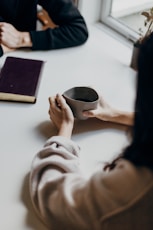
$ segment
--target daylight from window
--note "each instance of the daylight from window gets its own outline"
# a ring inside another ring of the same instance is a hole
[[[142,14],[141,16],[142,11],[146,11],[153,7],[153,1],[141,0],[126,0],[128,1],[120,0],[113,0],[112,3],[110,14],[110,15],[118,20],[122,23],[129,27],[131,29],[139,33],[141,29],[141,31],[145,32],[146,28],[145,29],[144,22],[145,18]]]

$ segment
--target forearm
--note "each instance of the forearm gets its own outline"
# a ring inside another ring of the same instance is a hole
[[[134,121],[134,112],[128,112],[115,109],[113,109],[111,114],[109,114],[111,115],[107,117],[107,121],[111,122],[125,125],[132,126]]]
[[[71,138],[73,128],[73,124],[69,123],[71,124],[65,124],[61,125],[61,126],[58,132],[58,135],[61,136],[69,138]]]
[[[57,26],[53,29],[50,28],[46,30],[40,31],[31,31],[30,34],[32,41],[33,44],[32,49],[35,50],[48,50],[64,48],[72,47],[80,45],[86,42],[86,41],[88,37],[88,30],[84,19],[80,14],[78,10],[74,5],[71,0],[64,1],[59,0],[47,1],[40,0],[39,2],[41,6],[45,9],[52,20]]]
[[[56,28],[53,29],[49,28],[47,30],[39,31],[31,31],[30,34],[32,42],[32,49],[35,50],[51,50],[65,48],[73,47],[81,45],[85,43],[88,37],[88,32],[87,32],[85,27],[84,26],[70,25],[66,25],[64,26],[60,26]]]
[[[59,136],[53,136],[47,141],[42,149],[38,152],[33,160],[31,169],[30,178],[32,184],[34,184],[35,185],[31,187],[33,193],[35,193],[38,188],[37,185],[40,181],[42,178],[42,173],[47,176],[48,174],[48,178],[51,182],[61,177],[62,174],[69,173],[76,173],[80,172],[78,161],[79,161],[78,154],[80,150],[79,146],[71,140],[67,138]],[[46,176],[45,179],[47,179]]]
[[[68,172],[66,173],[80,172],[78,161],[79,161],[78,154],[80,150],[79,146],[71,140],[67,138],[59,136],[53,136],[46,142],[44,146],[37,154],[33,160],[32,164],[31,173],[31,180],[40,179],[39,176],[37,179],[37,175],[41,175],[42,171],[44,173],[49,171],[52,175],[50,179],[53,180],[62,174]]]

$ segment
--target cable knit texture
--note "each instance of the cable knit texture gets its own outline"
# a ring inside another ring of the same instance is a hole
[[[108,172],[99,171],[94,174],[88,179],[81,173],[78,156],[80,149],[78,145],[72,141],[63,137],[56,136],[49,139],[44,146],[38,153],[33,160],[30,175],[30,191],[32,202],[38,215],[48,227],[50,230],[77,230],[98,230],[102,229],[109,230],[118,230],[122,229],[127,230],[131,229],[140,230],[152,230],[153,226],[153,220],[152,216],[153,210],[153,173],[149,170],[145,168],[136,168],[129,162],[125,160],[120,160],[117,165],[112,171]]]

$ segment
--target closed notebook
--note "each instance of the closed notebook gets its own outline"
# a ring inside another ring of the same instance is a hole
[[[40,80],[41,73],[44,61],[40,60],[26,59],[25,58],[13,57],[10,56],[6,58],[6,59],[0,73],[0,100],[7,101],[13,101],[22,102],[35,103],[37,98],[38,91]]]

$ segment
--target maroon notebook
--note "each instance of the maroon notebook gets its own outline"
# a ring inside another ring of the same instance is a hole
[[[44,61],[40,60],[27,59],[23,58],[15,57],[8,56],[5,61],[0,73],[0,100],[11,101],[26,102],[31,103],[35,103],[37,98],[38,91],[40,80],[41,73]]]

